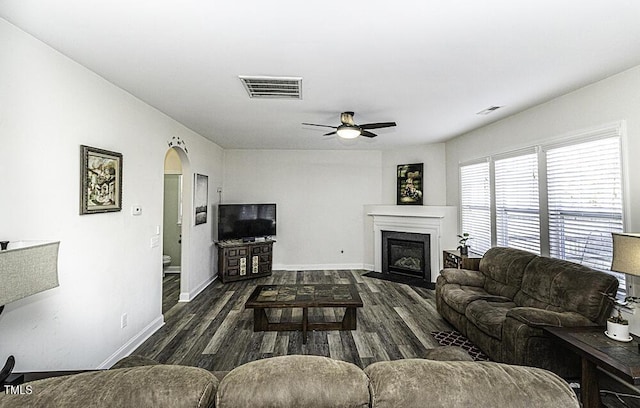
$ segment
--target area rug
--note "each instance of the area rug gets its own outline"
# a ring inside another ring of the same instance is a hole
[[[445,346],[457,346],[463,349],[476,361],[489,361],[489,357],[485,354],[474,344],[468,339],[460,333],[456,331],[436,331],[431,333],[433,337],[437,340],[440,345]]]
[[[371,271],[362,275],[363,276],[393,282],[405,284],[412,286],[421,287],[429,289],[435,289],[435,283],[426,282],[422,279],[407,277],[396,275],[385,274]]]

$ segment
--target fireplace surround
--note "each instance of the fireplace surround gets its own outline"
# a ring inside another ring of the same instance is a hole
[[[425,282],[434,283],[442,266],[443,258],[443,250],[455,248],[457,244],[458,222],[457,207],[449,206],[408,206],[376,205],[366,207],[366,213],[372,222],[373,253],[371,253],[373,264],[368,267],[375,272],[383,273],[382,264],[383,244],[382,231],[402,232],[429,235],[428,257],[429,271],[425,278]]]

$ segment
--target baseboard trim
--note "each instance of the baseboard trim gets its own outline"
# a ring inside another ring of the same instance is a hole
[[[163,315],[161,315],[153,321],[141,331],[127,342],[98,366],[97,369],[108,369],[121,359],[129,355],[149,338],[165,324]]]
[[[189,302],[195,298],[199,294],[208,286],[212,283],[217,279],[218,275],[216,275],[206,280],[197,287],[192,291],[187,293],[180,293],[178,302]]]

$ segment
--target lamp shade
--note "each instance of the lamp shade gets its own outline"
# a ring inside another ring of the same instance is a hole
[[[0,251],[0,307],[12,302],[52,288],[59,286],[57,265],[59,242],[27,241],[21,241],[14,243],[10,243],[7,250]]]
[[[622,233],[621,234],[613,233],[613,259],[611,267],[611,270],[632,275],[640,275],[640,234]]]

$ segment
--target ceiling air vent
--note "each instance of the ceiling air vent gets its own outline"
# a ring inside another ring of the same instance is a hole
[[[246,76],[239,76],[239,77],[248,93],[251,98],[267,98],[290,99],[302,99],[301,92],[301,77],[288,77]]]
[[[503,107],[501,106],[491,106],[479,112],[477,112],[477,115],[487,115]]]

